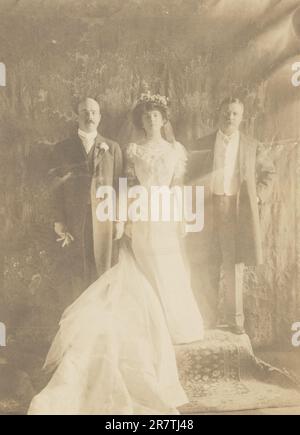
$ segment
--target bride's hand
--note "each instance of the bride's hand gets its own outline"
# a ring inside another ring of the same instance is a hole
[[[114,225],[114,234],[113,238],[115,241],[119,240],[123,237],[124,231],[124,226],[125,226],[124,222],[115,222]]]

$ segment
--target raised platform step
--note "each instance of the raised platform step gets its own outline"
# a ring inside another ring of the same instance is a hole
[[[250,340],[247,335],[235,335],[229,332],[220,330],[207,331],[204,341],[192,344],[177,346],[176,352],[180,378],[189,398],[190,403],[181,409],[182,413],[219,412],[234,411],[263,408],[296,406],[300,405],[300,392],[299,385],[295,379],[287,373],[274,368],[255,357]]]
[[[271,408],[300,406],[300,388],[295,379],[287,373],[274,368],[257,359],[254,355],[249,337],[245,335],[235,335],[226,331],[216,330],[207,332],[204,341],[186,345],[176,346],[176,354],[181,382],[187,393],[190,403],[180,409],[183,414],[224,412]],[[28,374],[9,367],[5,360],[0,358],[0,414],[26,414],[26,406],[34,395],[34,391]]]

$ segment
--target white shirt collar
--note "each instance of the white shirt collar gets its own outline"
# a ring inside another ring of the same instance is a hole
[[[89,153],[94,144],[96,138],[98,134],[97,130],[90,133],[85,132],[79,128],[78,131],[78,135],[81,140],[83,145],[85,149],[87,154]]]
[[[217,135],[219,139],[220,138],[223,142],[227,144],[234,141],[238,141],[240,136],[240,134],[239,130],[237,130],[232,134],[229,136],[225,135],[219,128]]]

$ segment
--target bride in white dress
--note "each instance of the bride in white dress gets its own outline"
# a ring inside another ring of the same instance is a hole
[[[203,322],[191,288],[189,276],[181,249],[179,225],[175,222],[136,222],[130,223],[130,238],[124,237],[121,245],[119,263],[107,272],[86,290],[65,312],[60,323],[60,328],[47,356],[45,367],[55,372],[44,390],[33,399],[29,409],[29,415],[80,414],[128,415],[147,414],[178,414],[177,408],[187,402],[187,397],[179,382],[174,345],[197,341],[203,339]],[[145,130],[145,140],[138,144],[134,143],[128,146],[126,170],[130,185],[138,183],[150,192],[151,186],[169,186],[179,184],[184,174],[186,157],[183,146],[176,142],[171,144],[162,138],[161,131],[167,119],[167,104],[164,97],[143,95],[138,102],[133,114],[134,123]]]

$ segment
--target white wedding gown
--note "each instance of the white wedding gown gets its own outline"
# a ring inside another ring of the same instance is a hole
[[[132,222],[131,243],[126,236],[121,245],[119,263],[107,272],[86,290],[65,312],[60,323],[60,328],[48,354],[45,366],[55,370],[49,383],[44,390],[33,399],[28,415],[49,415],[62,414],[66,415],[93,414],[115,415],[160,414],[178,414],[177,407],[187,402],[187,398],[179,382],[174,349],[173,345],[201,340],[203,336],[203,323],[190,285],[189,276],[182,255],[178,233],[178,224],[162,222]],[[128,178],[137,177],[141,185],[148,188],[152,185],[169,185],[181,176],[184,169],[185,157],[181,144],[165,144],[149,149],[132,143],[128,148]]]

